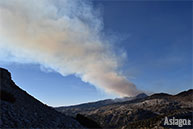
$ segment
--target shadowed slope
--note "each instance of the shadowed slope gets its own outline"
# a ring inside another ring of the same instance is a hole
[[[0,128],[83,128],[76,120],[70,117],[64,115],[56,111],[52,108],[42,103],[21,89],[12,81],[11,76],[11,75],[6,69],[0,68],[0,84],[1,108],[0,112],[1,116],[0,123]]]

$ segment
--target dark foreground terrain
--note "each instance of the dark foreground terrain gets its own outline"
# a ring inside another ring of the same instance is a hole
[[[1,113],[0,122],[0,128],[55,128],[83,128],[83,126],[78,122],[74,119],[71,117],[66,116],[63,114],[58,112],[54,109],[42,103],[21,89],[17,86],[15,84],[11,79],[11,75],[10,74],[7,70],[0,68],[0,95],[1,97],[0,102],[1,106],[0,115]]]

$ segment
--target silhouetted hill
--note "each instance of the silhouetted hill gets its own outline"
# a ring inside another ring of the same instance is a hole
[[[187,103],[185,104],[193,102],[193,91],[191,88],[190,90],[181,92],[175,95],[172,95],[164,93],[160,93],[154,94],[148,97],[148,99],[160,99],[158,98],[162,99],[160,98],[165,99],[166,99],[174,101],[177,101],[181,103]]]
[[[187,96],[191,97],[193,94],[193,89],[189,89],[191,90],[181,92],[181,93],[175,95],[175,96],[182,97],[187,97]]]
[[[173,98],[179,101],[182,101],[187,103],[188,102],[192,103],[193,101],[193,91],[191,88],[190,90],[182,92],[178,94],[173,96]]]
[[[65,115],[58,112],[54,109],[42,103],[17,86],[12,80],[11,78],[11,74],[6,69],[0,68],[0,100],[1,106],[0,115],[1,113],[0,122],[0,128],[83,128],[83,126],[79,124],[76,120],[71,117],[65,116]]]
[[[167,98],[171,96],[170,94],[164,93],[158,93],[154,94],[150,96],[149,95],[149,99],[163,98]]]

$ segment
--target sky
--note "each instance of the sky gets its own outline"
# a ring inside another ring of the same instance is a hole
[[[116,69],[119,69],[120,76],[116,74],[115,80],[123,79],[124,83],[114,81],[110,78],[113,83],[108,84],[105,79],[110,79],[105,76],[101,79],[103,72],[98,69],[92,72],[95,76],[91,76],[89,68],[84,62],[80,61],[81,67],[74,66],[73,61],[69,60],[70,64],[66,66],[66,62],[61,62],[57,65],[51,62],[56,60],[50,60],[41,61],[41,52],[38,58],[33,52],[27,54],[30,60],[26,60],[25,53],[19,48],[17,52],[8,53],[5,57],[0,51],[0,67],[6,68],[12,73],[12,77],[16,84],[41,101],[51,106],[61,106],[79,104],[79,103],[95,101],[103,99],[119,97],[125,93],[118,88],[114,88],[114,84],[120,84],[123,88],[125,83],[129,85],[126,90],[135,92],[142,91],[149,93],[155,93],[164,92],[174,94],[192,88],[192,1],[135,1],[127,1],[95,0],[90,3],[89,8],[85,11],[91,11],[92,13],[84,14],[77,14],[72,16],[79,18],[73,26],[79,27],[79,19],[86,17],[89,22],[88,29],[89,34],[83,31],[77,33],[85,38],[79,38],[83,42],[92,41],[91,48],[83,44],[75,44],[83,50],[91,49],[91,53],[84,55],[78,59],[89,57],[93,59],[99,59],[99,62],[104,62],[98,49],[103,50],[102,52],[106,57],[107,63],[98,68],[104,69],[108,73],[118,73]],[[0,35],[0,44],[5,43],[6,48],[15,44],[8,43],[17,40],[17,37],[12,41],[7,39],[8,35]],[[63,53],[63,49],[58,52],[62,54],[62,58],[66,59],[63,55],[72,56],[67,53]],[[55,31],[57,35],[70,34],[66,32]],[[98,62],[89,59],[89,67]],[[78,34],[71,31],[72,27],[70,30],[72,38]],[[27,26],[36,25],[39,27],[39,23],[34,22],[34,24],[27,24]],[[26,41],[31,41],[29,37],[24,40],[18,40],[20,42]],[[0,8],[9,3],[0,3]],[[34,18],[40,22],[44,21],[43,19]],[[17,60],[14,59],[12,54],[16,54]],[[55,3],[61,6],[58,8],[63,8],[63,4]],[[0,28],[5,24],[0,21]],[[77,68],[85,70],[76,72]],[[53,57],[43,55],[42,57],[46,58]],[[97,52],[93,56],[92,53],[93,50]],[[68,52],[74,56],[78,56],[74,53]],[[69,48],[61,46],[67,51]],[[79,29],[84,28],[84,23]],[[68,39],[69,43],[75,43]],[[25,50],[29,51],[28,47],[25,47]],[[10,47],[9,51],[15,50]],[[64,9],[61,13],[68,11]],[[59,27],[53,26],[55,30]],[[100,38],[96,38],[99,34],[100,32]],[[49,11],[54,11],[50,7]],[[41,32],[46,28],[41,28]],[[99,41],[95,43],[93,39]],[[44,49],[40,49],[47,54]],[[61,65],[66,70],[61,69]],[[66,22],[66,19],[60,23]],[[33,49],[39,49],[37,46]],[[4,34],[2,30],[0,34]],[[69,14],[64,15],[69,17]],[[72,26],[67,21],[70,27]],[[103,44],[108,44],[109,47]],[[5,49],[2,46],[1,50]],[[107,50],[110,54],[106,53]],[[57,59],[56,64],[58,63]]]

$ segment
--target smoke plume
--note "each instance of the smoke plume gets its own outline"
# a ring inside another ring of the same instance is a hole
[[[54,70],[65,76],[71,74],[73,74],[80,78],[84,81],[104,90],[109,93],[114,93],[121,96],[132,96],[139,93],[134,84],[130,82],[122,75],[118,71],[120,63],[117,55],[112,51],[112,47],[108,42],[108,40],[101,39],[101,31],[103,27],[102,19],[98,10],[93,9],[92,3],[81,0],[38,0],[4,0],[0,2],[0,60],[7,60],[22,63],[37,63]],[[119,58],[121,58],[120,54]]]

